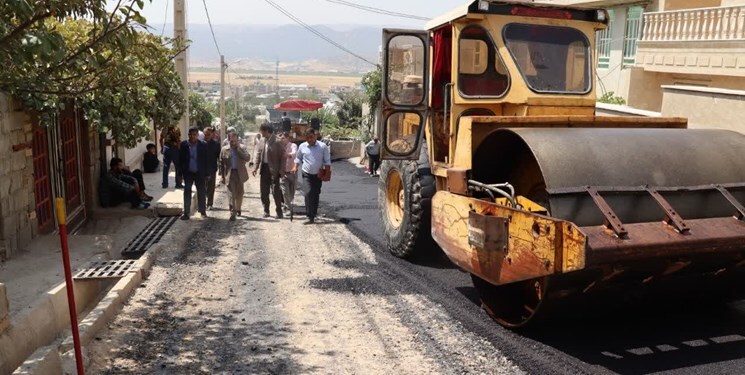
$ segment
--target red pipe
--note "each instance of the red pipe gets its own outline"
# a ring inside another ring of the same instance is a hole
[[[66,224],[66,210],[64,198],[56,198],[56,204],[63,261],[67,296],[70,316],[70,320],[73,338],[77,370],[78,375],[84,375],[83,363],[76,308],[74,293],[74,288],[71,269]]]

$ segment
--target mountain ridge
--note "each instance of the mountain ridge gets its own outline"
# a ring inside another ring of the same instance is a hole
[[[343,51],[298,25],[255,25],[223,24],[214,26],[215,37],[227,63],[235,62],[235,66],[247,69],[261,69],[274,68],[274,62],[278,60],[283,69],[297,70],[306,68],[311,69],[307,64],[318,65],[322,71],[336,70],[347,72],[365,72],[375,67]],[[314,25],[313,28],[330,39],[373,63],[377,63],[381,42],[382,28],[377,26],[340,24],[338,25]],[[189,24],[188,36],[192,43],[189,49],[189,58],[191,66],[219,67],[219,56],[208,25],[204,24]],[[159,34],[163,27],[162,25],[151,25],[151,32]],[[165,24],[166,36],[172,33],[172,25]]]

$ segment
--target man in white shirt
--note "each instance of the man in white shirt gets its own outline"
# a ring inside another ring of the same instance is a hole
[[[378,136],[374,136],[372,140],[365,146],[365,150],[369,161],[369,165],[370,175],[374,177],[378,175],[377,171],[380,165],[380,158],[381,144],[379,140]]]
[[[283,196],[283,211],[285,215],[290,215],[292,208],[292,201],[294,200],[296,188],[296,174],[292,172],[293,167],[298,148],[296,144],[290,141],[289,133],[285,132],[280,133],[280,140],[285,148],[286,163],[285,164],[286,172],[284,176],[280,178],[281,189]]]
[[[314,224],[317,213],[322,182],[322,177],[318,174],[330,174],[330,149],[323,143],[317,141],[317,135],[316,130],[309,127],[306,131],[306,137],[307,141],[301,144],[298,149],[291,172],[296,173],[301,167],[303,183],[303,190],[305,198],[306,212],[308,219],[304,224]]]

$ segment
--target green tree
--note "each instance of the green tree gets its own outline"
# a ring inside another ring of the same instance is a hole
[[[106,9],[107,0],[50,0],[31,2],[24,0],[0,2],[0,63],[5,68],[0,71],[0,88],[22,102],[26,110],[38,114],[43,124],[49,123],[57,112],[70,102],[82,109],[90,124],[103,132],[111,132],[118,142],[130,147],[149,133],[151,120],[159,128],[176,124],[185,109],[182,87],[172,63],[172,58],[186,47],[182,43],[168,40],[140,31],[146,23],[139,12],[144,6],[145,0],[120,0],[109,13]]]
[[[189,92],[189,110],[190,114],[189,117],[193,124],[201,128],[203,128],[211,125],[214,117],[213,113],[215,109],[213,104],[206,101],[204,97],[194,92]]]
[[[375,118],[382,95],[382,83],[381,79],[382,75],[382,70],[379,65],[378,68],[367,73],[362,77],[361,82],[364,89],[363,94],[370,111],[367,117],[362,123],[366,125],[364,131],[364,139],[371,139],[374,129]]]
[[[225,117],[226,126],[233,127],[241,134],[242,134],[248,131],[257,130],[255,117],[262,113],[261,112],[257,105],[252,103],[256,98],[252,96],[246,96],[239,98],[228,98],[225,102]],[[216,113],[219,111],[219,107],[215,109]]]
[[[371,114],[375,112],[382,95],[382,84],[381,82],[382,70],[380,66],[364,75],[361,80],[364,91],[365,102],[369,105]]]
[[[303,119],[309,123],[312,118],[318,118],[320,122],[323,127],[339,127],[339,120],[337,116],[333,111],[323,107],[314,112],[303,112]]]
[[[144,6],[144,0],[121,0],[110,13],[105,9],[107,0],[54,0],[38,1],[16,0],[0,2],[0,63],[4,67],[0,72],[0,89],[22,99],[34,109],[61,102],[58,97],[72,98],[101,88],[114,87],[122,83],[96,79],[102,72],[108,70],[114,57],[111,53],[112,47],[124,52],[138,37],[137,28],[145,26],[145,19],[138,13]],[[69,21],[85,20],[85,24]]]
[[[337,116],[339,120],[339,125],[342,127],[356,129],[360,127],[362,120],[362,97],[355,93],[347,93],[339,96],[342,100],[342,104],[337,112]]]
[[[177,125],[187,105],[183,95],[183,87],[172,62],[179,48],[171,46],[172,42],[145,32],[138,32],[125,53],[116,47],[107,52],[113,56],[106,69],[98,72],[94,79],[120,83],[112,87],[107,86],[76,96],[90,124],[102,132],[111,132],[114,139],[119,143],[130,147],[149,135],[152,128],[151,121],[157,129]],[[71,33],[68,38],[75,39],[80,33]],[[86,21],[78,20],[72,22],[85,25]],[[86,25],[92,29],[92,24]]]

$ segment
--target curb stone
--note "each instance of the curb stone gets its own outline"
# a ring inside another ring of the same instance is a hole
[[[161,240],[145,252],[138,260],[134,269],[127,275],[120,279],[85,317],[79,324],[81,343],[83,350],[84,363],[90,361],[86,354],[86,346],[95,339],[96,335],[113,319],[133,292],[149,274],[152,266],[161,250],[170,244],[174,238],[179,238],[174,236],[178,222],[164,236]],[[58,346],[54,344],[37,349],[21,366],[11,374],[15,375],[24,375],[73,374],[75,370],[75,360],[72,337],[68,335]],[[185,241],[185,236],[181,236],[179,241]]]

